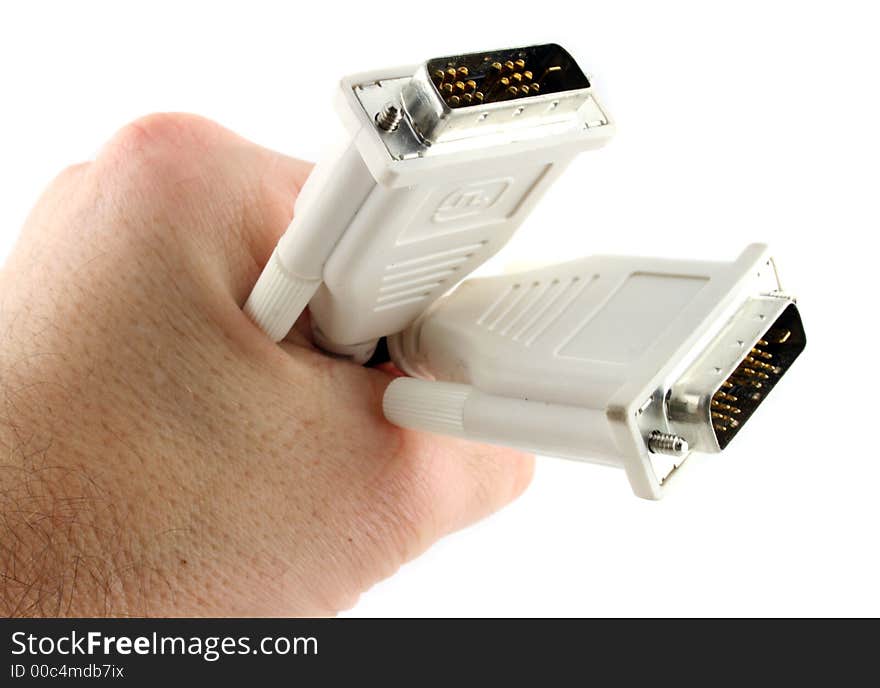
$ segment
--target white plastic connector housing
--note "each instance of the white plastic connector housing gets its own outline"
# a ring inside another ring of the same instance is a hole
[[[390,102],[403,111],[404,89],[423,69],[412,66],[343,78],[337,105],[350,136],[335,159],[320,162],[305,185],[295,207],[294,220],[280,242],[267,269],[244,308],[254,321],[277,341],[285,335],[303,309],[303,298],[308,298],[316,340],[324,349],[363,362],[369,358],[379,338],[403,330],[432,302],[499,250],[507,241],[551,183],[578,152],[604,145],[614,128],[589,88],[515,101],[447,112],[458,136],[429,143],[417,134],[405,113],[391,131],[383,129],[376,120]]]
[[[709,406],[715,393],[793,301],[781,292],[774,266],[764,245],[751,245],[733,262],[705,262],[629,257],[591,257],[520,274],[468,280],[431,307],[405,331],[389,339],[389,350],[396,365],[414,378],[398,378],[388,388],[384,402],[385,417],[398,425],[516,447],[539,453],[603,463],[624,468],[636,495],[655,500],[686,457],[675,458],[651,451],[648,441],[654,431],[682,435],[694,451],[718,451]],[[694,393],[703,400],[687,406]],[[672,393],[685,387],[682,400]]]

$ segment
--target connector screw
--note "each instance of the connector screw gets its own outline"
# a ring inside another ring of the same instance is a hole
[[[664,433],[658,430],[653,430],[647,442],[649,450],[653,453],[669,455],[677,457],[683,457],[689,452],[689,447],[688,443],[683,437],[669,433]]]
[[[392,102],[386,103],[381,112],[377,113],[376,118],[377,126],[383,130],[389,132],[395,131],[398,127],[403,116],[402,110]]]

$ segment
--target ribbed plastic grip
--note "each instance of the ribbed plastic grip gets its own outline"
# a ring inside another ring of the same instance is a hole
[[[262,330],[274,341],[279,341],[286,336],[320,285],[320,280],[306,280],[287,273],[279,261],[276,248],[254,287],[244,307],[244,311],[253,321]]]
[[[463,412],[465,404],[472,390],[471,386],[452,383],[436,382],[407,378],[398,378],[391,383],[384,394],[383,407],[386,418],[391,422],[402,427],[449,435],[464,436]]]

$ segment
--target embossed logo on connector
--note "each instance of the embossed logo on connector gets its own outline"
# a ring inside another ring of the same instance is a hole
[[[510,186],[513,180],[509,177],[478,182],[457,189],[445,197],[433,214],[433,222],[441,223],[482,214],[491,208],[499,201]]]

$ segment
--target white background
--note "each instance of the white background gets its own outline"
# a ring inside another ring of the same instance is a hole
[[[332,99],[337,79],[348,73],[420,61],[434,55],[555,40],[569,48],[592,75],[598,94],[619,125],[617,138],[604,150],[581,156],[540,205],[495,265],[573,257],[601,251],[732,260],[748,241],[767,241],[774,247],[784,286],[798,294],[810,341],[806,353],[725,454],[692,462],[674,491],[658,503],[633,498],[622,471],[541,458],[533,487],[519,502],[496,516],[445,541],[364,596],[354,615],[880,615],[878,548],[880,453],[875,273],[878,221],[880,59],[877,16],[870,16],[871,3],[645,2],[350,3],[80,2],[4,2],[0,15],[0,250],[4,256],[41,188],[61,167],[89,157],[122,123],[152,111],[176,110],[203,113],[262,144],[312,160],[339,135]]]

